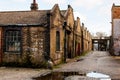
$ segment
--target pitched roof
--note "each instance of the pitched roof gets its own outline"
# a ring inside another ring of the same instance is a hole
[[[47,13],[51,12],[49,11],[51,10],[38,10],[36,11],[14,11],[4,12],[0,12],[0,25],[9,25],[24,24],[30,24],[28,25],[33,24],[35,25],[36,24],[41,24],[39,25],[43,24],[47,24]]]

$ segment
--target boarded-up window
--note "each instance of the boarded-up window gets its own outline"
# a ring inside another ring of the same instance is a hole
[[[56,51],[60,51],[60,32],[58,31],[56,31]]]

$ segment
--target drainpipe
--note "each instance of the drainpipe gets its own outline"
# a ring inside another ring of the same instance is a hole
[[[4,35],[3,32],[4,34],[2,26],[0,29],[1,29],[1,43],[0,47],[1,45],[0,57],[0,65],[3,61],[3,49],[5,48],[2,47],[4,42],[4,38],[3,40]]]
[[[30,27],[27,27],[27,41],[28,51],[30,55],[30,46],[31,40],[30,42],[31,38],[30,34],[31,36],[30,31]]]
[[[75,28],[73,28],[73,51],[72,55],[73,54],[72,56],[74,59],[75,55]]]
[[[26,52],[27,56],[26,55],[27,59],[27,63],[31,63],[30,59],[31,49],[31,44],[30,46],[31,40],[30,27],[27,27],[27,48]]]
[[[63,29],[64,27],[64,63],[66,63],[66,59],[67,55],[66,57],[67,51],[67,45],[66,34],[66,30],[67,22],[64,22]]]

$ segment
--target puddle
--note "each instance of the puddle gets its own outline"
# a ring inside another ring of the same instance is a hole
[[[84,76],[87,74],[83,74],[82,72],[82,74],[78,72],[51,72],[53,73],[49,73],[45,75],[41,75],[40,77],[34,78],[32,79],[35,80],[64,80],[66,77],[75,75]]]
[[[74,76],[83,76],[83,77],[88,77],[88,78],[96,78],[98,80],[99,79],[99,80],[111,80],[111,79],[109,75],[106,75],[101,73],[97,73],[97,72],[90,72],[90,73],[87,73],[88,74],[80,73],[80,72],[52,72],[52,73],[43,74],[43,75],[41,75],[40,77],[37,77],[37,78],[33,78],[33,80],[66,80],[66,78],[67,78],[71,76],[71,77],[74,77]],[[72,78],[70,80],[76,80],[76,79],[73,79]],[[85,79],[85,80],[89,80],[89,79]],[[83,80],[83,79],[80,79],[80,80]],[[78,79],[77,80],[78,80]],[[90,79],[91,80],[91,79]]]
[[[89,74],[88,72],[86,76],[95,78],[99,78],[101,80],[111,80],[110,76],[105,74],[94,72],[90,72]]]

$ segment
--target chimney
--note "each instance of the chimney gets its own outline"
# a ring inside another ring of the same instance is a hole
[[[31,3],[31,7],[30,7],[32,11],[34,11],[38,10],[38,3],[37,5],[36,0],[33,0],[33,3]]]
[[[84,27],[84,23],[82,23],[83,28]]]

